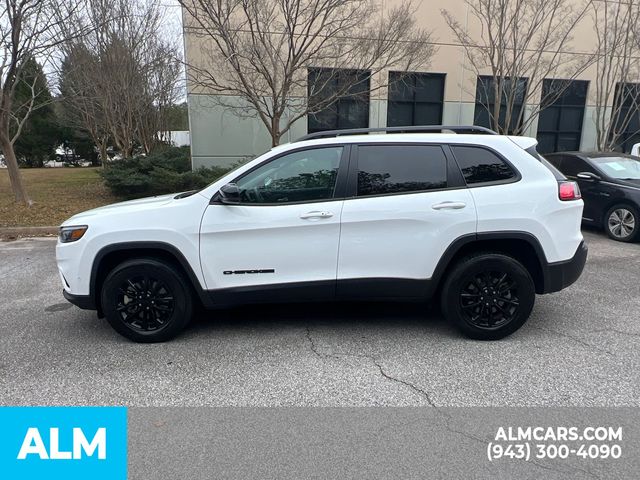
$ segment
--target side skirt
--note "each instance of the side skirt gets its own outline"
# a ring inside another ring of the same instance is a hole
[[[429,300],[433,292],[434,286],[430,280],[421,280],[386,278],[364,278],[333,281],[303,282],[228,288],[211,290],[206,291],[210,300],[210,305],[218,307],[247,304],[272,303],[287,303],[342,300],[419,301]]]

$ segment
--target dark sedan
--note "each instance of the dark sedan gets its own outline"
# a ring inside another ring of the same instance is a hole
[[[585,205],[583,215],[584,223],[603,227],[609,236],[618,241],[630,242],[639,239],[640,223],[640,157],[612,152],[608,153],[595,153],[563,152],[544,156],[567,177],[578,182]]]

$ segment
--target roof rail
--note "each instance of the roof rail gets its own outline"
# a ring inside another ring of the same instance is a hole
[[[355,129],[333,130],[321,131],[303,136],[294,141],[297,142],[314,139],[336,137],[346,135],[353,135],[375,133],[410,133],[433,132],[439,132],[448,131],[459,134],[470,133],[476,133],[494,135],[498,135],[498,133],[485,127],[477,126],[455,126],[433,125],[426,125],[424,126],[410,126],[388,127],[362,128]]]

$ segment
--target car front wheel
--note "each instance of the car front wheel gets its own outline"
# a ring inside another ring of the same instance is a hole
[[[632,242],[636,240],[640,229],[640,220],[637,209],[628,205],[617,205],[609,209],[605,217],[605,229],[610,238],[618,241],[627,242]]]
[[[186,279],[176,267],[158,260],[149,258],[126,261],[115,268],[107,275],[103,284],[101,296],[102,307],[106,318],[111,326],[123,336],[134,341],[148,343],[166,341],[178,335],[190,321],[193,309],[191,290]]]
[[[518,330],[530,316],[535,300],[535,286],[530,274],[524,266],[514,258],[498,253],[481,253],[464,258],[456,264],[447,277],[442,290],[442,310],[446,318],[451,321],[468,337],[481,340],[495,340],[503,338]]]

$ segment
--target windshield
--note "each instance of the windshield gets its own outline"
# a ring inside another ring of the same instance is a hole
[[[610,157],[603,157],[591,158],[591,161],[608,176],[616,179],[625,180],[640,180],[640,161],[630,157],[614,156]]]

